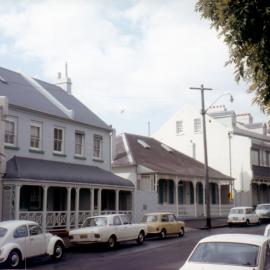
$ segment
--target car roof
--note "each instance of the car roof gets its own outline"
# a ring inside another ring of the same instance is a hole
[[[248,206],[241,206],[239,207],[234,207],[230,209],[249,209],[254,207]]]
[[[0,222],[0,227],[8,228],[8,229],[17,227],[23,225],[37,225],[37,223],[32,221],[24,220],[8,220],[10,221],[6,221]]]
[[[171,212],[153,212],[151,213],[146,213],[143,215],[159,215],[170,214],[174,214]]]
[[[199,243],[214,242],[219,242],[238,243],[242,243],[246,244],[259,245],[261,246],[265,241],[269,240],[269,238],[265,236],[261,235],[243,234],[216,234],[218,235],[214,235],[206,237],[199,241]]]
[[[124,214],[109,214],[105,215],[101,215],[91,216],[87,217],[87,219],[91,218],[104,217],[108,217],[108,218],[116,216],[127,216]]]

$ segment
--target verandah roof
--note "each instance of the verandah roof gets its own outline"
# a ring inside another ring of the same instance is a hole
[[[5,173],[4,179],[29,179],[39,181],[45,180],[49,181],[53,181],[61,183],[68,182],[94,184],[101,185],[105,185],[125,187],[134,187],[131,181],[120,177],[108,171],[102,169],[95,166],[91,166],[59,162],[46,160],[36,159],[15,156],[7,162],[6,175]]]

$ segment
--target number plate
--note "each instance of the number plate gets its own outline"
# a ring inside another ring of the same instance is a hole
[[[79,236],[81,237],[79,238],[83,239],[88,238],[88,235],[87,234],[83,234]]]

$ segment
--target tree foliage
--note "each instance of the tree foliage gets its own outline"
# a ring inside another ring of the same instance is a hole
[[[234,64],[235,72],[235,77],[238,82],[241,78],[249,82],[249,92],[255,92],[254,102],[260,105],[262,110],[270,113],[270,0],[199,0],[196,5],[196,11],[200,12],[203,18],[210,19],[212,27],[216,28],[223,37],[225,42],[229,47],[230,56],[227,63]]]

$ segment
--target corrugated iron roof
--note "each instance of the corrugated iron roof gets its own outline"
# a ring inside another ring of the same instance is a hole
[[[91,184],[112,186],[133,187],[132,182],[126,179],[120,177],[108,171],[102,169],[95,166],[90,166],[68,163],[45,160],[28,158],[15,156],[7,161],[6,173],[4,179],[16,179],[30,179],[38,181],[55,181],[59,183],[69,182],[78,183],[84,183]]]
[[[131,134],[125,133],[126,138],[135,164],[143,166],[150,169],[155,172],[159,173],[179,175],[183,176],[204,178],[204,164],[172,148],[171,147],[172,151],[168,151],[162,147],[162,143],[154,138]],[[126,151],[122,142],[122,136],[118,136],[117,139],[116,149],[117,155],[113,162],[113,166],[117,167],[118,166],[128,165],[129,164]],[[209,167],[209,178],[215,179],[230,180],[234,179],[225,175],[220,172]],[[139,139],[145,141],[151,148],[145,148],[136,141]]]

